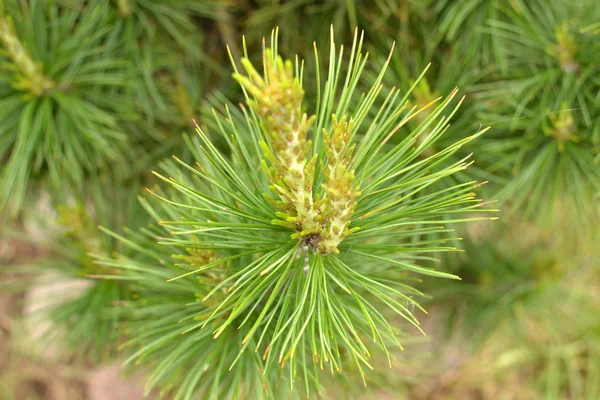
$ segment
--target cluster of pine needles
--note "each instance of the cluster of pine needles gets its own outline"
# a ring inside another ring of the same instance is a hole
[[[397,398],[501,398],[600,399],[600,69],[599,1],[501,0],[218,1],[209,0],[0,0],[0,240],[26,241],[45,249],[43,258],[1,268],[24,278],[12,288],[27,291],[48,276],[83,283],[82,289],[28,317],[41,321],[36,347],[60,346],[65,355],[81,363],[122,362],[125,370],[144,372],[146,394],[170,399],[375,398],[381,390]]]

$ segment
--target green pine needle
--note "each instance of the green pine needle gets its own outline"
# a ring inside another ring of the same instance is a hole
[[[178,398],[186,398],[184,393],[216,394],[230,386],[219,386],[222,379],[245,379],[244,390],[254,391],[257,384],[247,372],[247,362],[253,362],[269,386],[275,386],[283,371],[290,371],[286,383],[295,391],[297,379],[308,393],[318,389],[321,368],[337,374],[352,362],[364,381],[372,353],[382,351],[391,365],[391,345],[401,349],[398,327],[392,325],[391,316],[395,314],[421,332],[412,310],[421,294],[407,283],[415,274],[458,279],[431,267],[435,260],[427,253],[457,250],[445,244],[449,232],[441,225],[449,214],[453,222],[494,218],[476,215],[490,212],[474,194],[477,182],[452,185],[419,197],[418,193],[468,167],[468,158],[445,161],[481,132],[427,155],[421,154],[442,136],[459,104],[449,109],[457,90],[438,104],[433,103],[431,112],[410,134],[387,146],[390,137],[417,114],[415,109],[406,114],[408,95],[395,95],[377,107],[387,63],[370,88],[358,96],[368,56],[362,53],[363,39],[356,33],[349,55],[335,45],[332,34],[328,70],[317,76],[314,124],[302,116],[303,62],[287,63],[278,57],[276,35],[269,50],[263,52],[264,77],[246,61],[247,78],[236,67],[234,76],[240,81],[250,108],[241,107],[243,118],[235,117],[225,108],[223,117],[215,112],[218,130],[210,132],[228,144],[227,154],[216,147],[210,134],[199,127],[195,147],[196,167],[177,159],[164,165],[165,173],[154,174],[172,188],[166,191],[152,189],[160,208],[144,201],[150,213],[158,219],[163,230],[152,235],[157,245],[138,235],[120,239],[139,252],[140,259],[100,259],[101,264],[120,269],[119,278],[137,283],[141,300],[131,305],[141,330],[132,334],[131,343],[143,346],[129,358],[152,366],[149,388],[159,383],[178,390]],[[327,203],[347,195],[336,192],[340,178],[361,188],[353,208],[325,208]],[[346,231],[334,249],[320,246],[336,213],[347,218]],[[335,160],[334,139],[347,147],[357,145],[342,166],[353,175],[324,175]],[[234,358],[207,349],[215,345],[203,344],[210,336],[240,355]],[[194,379],[207,364],[218,389],[202,386]],[[160,320],[147,320],[145,314],[157,300],[166,310]],[[410,241],[423,230],[441,235],[439,239]],[[337,126],[343,130],[331,136],[336,123],[346,120],[352,124]],[[183,299],[197,292],[198,302]],[[282,111],[262,112],[277,105]],[[222,368],[231,369],[230,375],[222,375]],[[276,135],[291,135],[284,142]],[[366,124],[368,114],[378,115]],[[310,141],[302,139],[308,129]],[[317,68],[320,55],[315,49]],[[260,171],[261,160],[267,170]]]

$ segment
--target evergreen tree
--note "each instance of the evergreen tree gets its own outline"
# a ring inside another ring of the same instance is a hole
[[[290,390],[298,387],[308,394],[320,391],[320,368],[337,374],[352,362],[365,381],[363,368],[373,369],[369,359],[373,352],[384,351],[391,366],[391,345],[401,346],[398,336],[403,332],[390,324],[389,316],[395,314],[420,330],[411,308],[420,307],[414,298],[422,294],[407,283],[417,276],[457,277],[419,264],[435,261],[427,253],[454,250],[439,240],[410,241],[417,233],[446,233],[439,225],[443,214],[453,214],[455,220],[468,219],[459,214],[487,212],[471,191],[477,184],[456,184],[421,197],[413,196],[437,181],[469,166],[464,160],[444,163],[468,138],[419,159],[419,155],[441,136],[454,111],[447,107],[454,93],[435,108],[419,127],[393,147],[383,151],[391,130],[406,123],[415,114],[405,112],[407,97],[394,96],[379,107],[375,121],[362,125],[378,96],[385,69],[381,70],[378,80],[356,104],[351,101],[367,60],[361,52],[362,40],[355,36],[345,76],[339,76],[342,53],[333,43],[324,85],[317,79],[319,100],[313,117],[303,110],[303,62],[284,61],[276,52],[276,41],[263,55],[265,75],[260,75],[248,59],[241,59],[244,70],[233,74],[247,94],[246,120],[238,126],[230,119],[220,122],[219,134],[229,145],[228,157],[213,145],[208,133],[198,129],[200,145],[195,148],[197,169],[176,159],[186,173],[169,166],[167,176],[156,174],[178,193],[156,193],[167,215],[151,206],[150,211],[164,228],[157,245],[151,245],[151,237],[119,237],[148,260],[131,258],[101,259],[101,264],[122,271],[111,279],[135,280],[140,299],[131,303],[133,322],[142,329],[132,335],[131,343],[142,347],[131,356],[153,369],[148,389],[161,382],[175,398],[187,398],[197,392],[206,397],[223,398],[225,391],[235,399],[243,389],[247,396],[258,396],[260,377],[251,371],[264,371],[265,395],[281,385],[281,374],[286,375]],[[252,168],[262,162],[263,171]],[[213,348],[219,356],[202,348]],[[200,380],[205,373],[211,379]],[[220,347],[227,346],[227,356]]]
[[[66,354],[97,363],[124,358],[130,369],[147,372],[146,390],[168,399],[225,398],[375,398],[377,390],[388,390],[394,398],[549,398],[596,399],[600,394],[598,312],[600,191],[599,32],[600,3],[593,0],[567,1],[266,0],[0,0],[0,237],[15,235],[46,249],[47,255],[31,268],[19,267],[24,279],[19,284],[9,281],[9,289],[20,290],[50,271],[61,279],[85,281],[86,289],[66,297],[39,316],[54,321],[38,344],[60,342]],[[488,205],[496,201],[503,222],[486,222],[498,217]]]

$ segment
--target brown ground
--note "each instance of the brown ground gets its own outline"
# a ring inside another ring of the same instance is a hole
[[[126,380],[119,375],[119,365],[101,366],[93,367],[67,360],[59,361],[48,356],[41,355],[32,350],[36,347],[30,342],[32,337],[23,324],[24,304],[29,292],[22,292],[20,288],[28,276],[15,273],[21,270],[19,266],[30,264],[45,256],[38,248],[24,242],[0,238],[0,266],[2,274],[0,280],[0,400],[131,400],[142,399],[142,391],[137,379]]]

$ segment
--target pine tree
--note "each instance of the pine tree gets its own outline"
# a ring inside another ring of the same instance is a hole
[[[378,108],[377,117],[366,126],[362,123],[375,105],[385,71],[356,104],[351,101],[367,61],[362,52],[362,39],[355,35],[345,77],[340,75],[342,51],[333,43],[324,87],[319,78],[315,83],[320,94],[314,116],[309,116],[303,105],[303,62],[284,61],[276,52],[276,41],[263,54],[264,72],[262,76],[246,57],[234,75],[246,93],[245,122],[218,116],[220,131],[214,132],[229,144],[229,157],[214,146],[209,133],[199,129],[195,153],[197,168],[182,162],[170,163],[165,174],[156,174],[173,188],[155,193],[164,203],[159,207],[144,203],[163,229],[146,237],[143,233],[127,236],[113,234],[138,252],[139,257],[100,258],[100,264],[121,271],[109,278],[135,282],[139,300],[129,304],[132,316],[131,344],[141,346],[130,358],[147,364],[152,371],[147,390],[160,383],[173,398],[187,398],[194,393],[222,399],[226,392],[234,398],[243,390],[246,396],[266,395],[257,383],[263,380],[268,392],[285,389],[280,376],[284,374],[289,388],[315,394],[321,386],[320,368],[336,373],[354,364],[365,381],[364,367],[371,369],[370,354],[383,351],[391,365],[391,346],[401,347],[398,336],[403,330],[390,324],[389,316],[396,314],[419,330],[419,325],[411,310],[421,294],[407,282],[420,275],[451,278],[457,277],[425,266],[435,260],[426,253],[454,250],[439,240],[410,241],[418,233],[445,233],[439,225],[443,214],[456,214],[455,220],[484,219],[459,215],[486,211],[472,191],[476,184],[459,184],[418,198],[413,195],[434,183],[469,166],[463,159],[447,165],[443,163],[473,136],[419,159],[419,155],[441,136],[454,111],[446,109],[454,94],[439,104],[416,130],[395,146],[384,147],[394,126],[402,126],[416,114],[405,111],[407,96],[393,95]],[[262,171],[255,168],[262,162]]]
[[[28,180],[43,172],[58,187],[67,180],[81,184],[86,172],[97,171],[110,162],[116,170],[127,168],[124,160],[128,138],[118,121],[131,119],[134,112],[131,102],[118,101],[118,96],[126,85],[126,78],[122,66],[125,61],[118,54],[120,39],[115,31],[110,31],[110,11],[99,4],[90,5],[86,11],[75,8],[64,8],[41,1],[22,3],[7,1],[0,10],[0,38],[3,50],[1,55],[4,72],[0,97],[3,104],[1,115],[1,139],[0,156],[5,164],[0,177],[0,204],[3,209],[8,205],[15,214],[24,202]]]
[[[107,268],[96,264],[95,257],[112,255],[116,252],[128,253],[119,241],[98,231],[97,226],[101,225],[115,229],[136,229],[150,219],[132,193],[140,192],[140,184],[130,182],[126,185],[120,185],[118,178],[111,180],[88,178],[86,184],[87,196],[84,200],[72,196],[67,199],[52,212],[52,203],[49,210],[28,213],[28,226],[37,226],[44,234],[36,243],[48,252],[49,256],[40,263],[34,275],[23,277],[24,284],[39,286],[50,280],[53,285],[74,286],[73,292],[57,293],[55,301],[33,313],[31,319],[38,341],[34,347],[40,350],[53,347],[60,349],[60,359],[73,358],[95,363],[113,360],[117,353],[118,346],[125,336],[117,329],[124,315],[119,304],[136,296],[127,282],[97,278],[118,273],[115,269]],[[27,235],[27,230],[16,234],[23,240],[31,240]]]
[[[178,2],[178,7],[166,6],[160,1],[97,0],[72,2],[3,0],[0,7],[0,55],[4,73],[1,83],[0,100],[4,106],[0,114],[0,159],[6,164],[0,174],[0,206],[8,209],[14,217],[19,213],[25,201],[29,180],[36,179],[50,183],[50,190],[60,192],[66,185],[78,190],[89,175],[101,175],[106,172],[125,178],[141,172],[175,146],[173,136],[179,141],[179,132],[173,128],[184,129],[201,107],[205,91],[211,90],[206,83],[215,72],[207,67],[199,74],[200,65],[211,65],[210,57],[201,53],[201,31],[193,21],[194,15],[217,16],[216,2]]]
[[[0,239],[13,234],[47,249],[48,256],[32,268],[18,267],[27,279],[7,285],[16,291],[50,271],[64,279],[84,280],[88,289],[66,298],[48,314],[54,323],[38,344],[60,341],[67,355],[95,362],[125,358],[130,369],[147,372],[146,390],[169,399],[222,398],[371,398],[379,388],[398,398],[598,398],[600,391],[598,299],[600,187],[598,2],[442,0],[279,1],[149,0],[0,0]],[[496,218],[487,205],[497,198],[503,222],[486,222]],[[269,44],[262,37],[273,28]]]
[[[492,132],[480,145],[489,148],[486,169],[503,178],[499,198],[513,210],[524,210],[524,215],[552,222],[551,216],[568,212],[581,223],[588,223],[598,211],[594,194],[600,190],[600,177],[597,165],[600,115],[596,105],[600,89],[596,77],[599,73],[597,36],[594,32],[595,16],[600,11],[597,2],[589,1],[570,3],[536,1],[527,3],[516,0],[503,10],[509,22],[489,21],[495,30],[509,68],[498,79],[480,86],[477,96],[483,106],[479,114],[481,119],[495,123]]]

